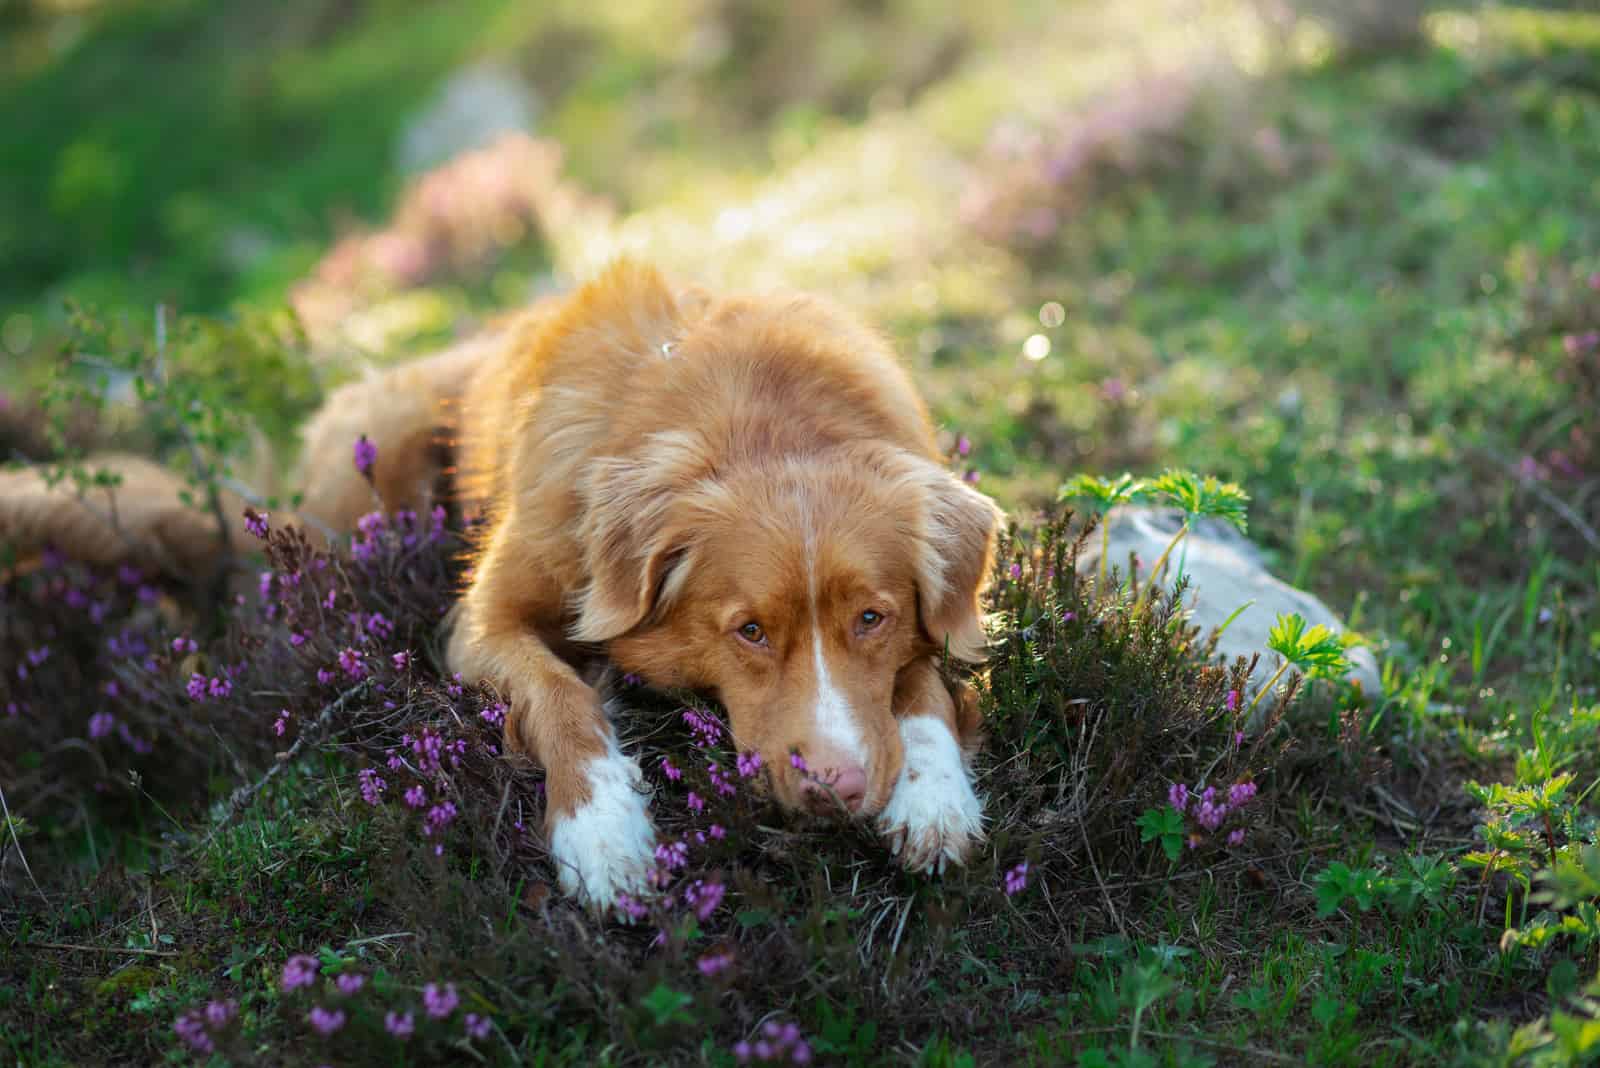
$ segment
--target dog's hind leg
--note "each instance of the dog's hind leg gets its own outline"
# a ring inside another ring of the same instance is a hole
[[[500,337],[488,332],[432,356],[376,372],[334,391],[302,431],[303,446],[297,483],[303,491],[299,514],[337,535],[352,532],[361,516],[378,509],[389,513],[404,508],[423,511],[442,501],[453,460],[457,402],[475,371],[498,349]],[[356,468],[354,448],[363,435],[377,448],[370,481]]]
[[[10,547],[24,565],[48,548],[90,565],[134,564],[152,572],[189,579],[210,574],[249,539],[244,526],[244,500],[221,489],[220,512],[227,529],[219,529],[216,517],[209,511],[184,502],[180,496],[189,487],[178,475],[145,458],[122,454],[90,456],[81,466],[88,472],[115,476],[115,483],[78,489],[69,478],[52,483],[41,466],[0,472],[0,546]]]

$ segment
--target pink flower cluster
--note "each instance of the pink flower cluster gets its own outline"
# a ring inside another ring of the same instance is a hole
[[[722,737],[723,729],[721,725],[713,714],[687,706],[681,713],[684,722],[689,728],[694,738],[694,744],[704,749],[716,745]]]
[[[290,957],[284,966],[281,975],[281,988],[286,993],[309,986],[315,981],[320,965],[314,956],[299,954]]]
[[[199,702],[215,699],[224,699],[231,695],[233,687],[230,680],[222,676],[208,677],[198,673],[193,673],[186,686],[186,692],[190,699]]]
[[[358,773],[358,780],[360,792],[363,800],[368,804],[374,807],[382,803],[384,792],[387,788],[387,783],[375,769],[369,768],[363,768]]]
[[[551,212],[566,220],[581,215],[609,218],[612,210],[609,204],[577,189],[561,178],[562,151],[558,142],[510,132],[491,144],[456,157],[421,176],[403,193],[388,226],[375,232],[355,233],[340,239],[318,264],[312,274],[295,285],[288,298],[315,344],[324,344],[338,327],[382,297],[457,273],[485,269],[508,247],[525,240]]]
[[[245,526],[248,533],[258,539],[265,539],[269,531],[268,514],[259,512],[253,508],[247,507],[244,511]]]
[[[755,1042],[741,1041],[734,1046],[732,1052],[739,1065],[754,1062],[784,1062],[804,1065],[812,1062],[812,1052],[809,1045],[803,1038],[797,1025],[792,1022],[780,1025],[775,1021],[769,1021],[763,1025],[760,1036]]]
[[[214,1036],[223,1031],[236,1016],[238,1011],[237,1001],[229,1000],[211,1000],[202,1011],[190,1011],[179,1017],[174,1023],[174,1032],[193,1052],[209,1055],[216,1051]]]
[[[1191,789],[1180,783],[1170,784],[1168,795],[1170,805],[1209,834],[1217,833],[1230,816],[1238,814],[1257,796],[1258,788],[1254,782],[1243,782],[1230,785],[1225,797],[1219,798],[1217,789],[1213,787]],[[1235,827],[1227,836],[1228,845],[1235,847],[1244,844],[1246,833],[1244,827]],[[1194,848],[1198,840],[1192,836],[1189,845]]]
[[[1022,861],[1005,873],[1004,880],[1004,891],[1008,897],[1012,897],[1024,890],[1028,883],[1029,866],[1027,861]]]

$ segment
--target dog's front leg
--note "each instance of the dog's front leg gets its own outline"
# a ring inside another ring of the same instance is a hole
[[[943,871],[947,864],[963,864],[983,833],[983,807],[973,788],[969,766],[961,740],[965,733],[968,693],[963,693],[963,707],[960,711],[933,658],[928,656],[902,669],[897,678],[893,706],[904,750],[902,769],[888,803],[877,819],[878,827],[904,866],[913,871]]]
[[[507,697],[510,708],[505,725],[506,743],[542,764],[546,772],[548,844],[562,890],[597,911],[611,907],[620,893],[643,893],[653,864],[655,838],[638,763],[621,751],[598,695],[530,629],[537,617],[528,602],[528,572],[513,577],[505,572],[516,564],[497,538],[480,562],[474,582],[461,603],[447,653],[451,669],[468,681],[489,683]]]

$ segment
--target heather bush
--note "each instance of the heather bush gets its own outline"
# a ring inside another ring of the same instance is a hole
[[[385,845],[374,857],[374,907],[419,936],[416,950],[364,981],[371,959],[291,941],[252,968],[174,1008],[175,1035],[198,1054],[239,1040],[239,1022],[215,1005],[242,1004],[249,1034],[285,1034],[331,1061],[358,1061],[378,1047],[429,1060],[484,1042],[501,1020],[549,1019],[554,1027],[675,1061],[709,1041],[735,1061],[823,1058],[847,1048],[846,1030],[820,1007],[850,1001],[877,1019],[890,1012],[908,1028],[942,1026],[936,986],[959,981],[964,959],[1006,953],[1007,968],[1052,973],[1071,942],[1110,930],[1139,897],[1138,881],[1112,886],[1083,872],[1156,873],[1168,862],[1142,842],[1136,816],[1181,783],[1239,798],[1269,786],[1283,740],[1271,727],[1247,739],[1237,732],[1237,699],[1251,666],[1201,667],[1198,638],[1182,625],[1175,592],[1100,598],[1075,570],[1080,538],[1063,514],[1007,536],[995,583],[998,649],[987,671],[970,676],[983,690],[988,733],[978,772],[993,818],[988,846],[966,868],[935,881],[901,872],[868,828],[787,818],[771,807],[756,754],[732,752],[719,712],[687,695],[650,694],[630,678],[602,677],[652,785],[660,839],[653,896],[619,901],[617,916],[598,925],[553,891],[543,849],[540,777],[524,759],[501,753],[503,705],[438,673],[437,626],[459,581],[458,538],[447,515],[368,515],[347,545],[323,552],[253,508],[246,517],[268,564],[213,635],[194,633],[174,600],[133,574],[96,575],[54,556],[6,580],[5,653],[22,667],[5,681],[4,776],[13,817],[58,842],[79,827],[83,800],[139,792],[175,812],[198,812],[211,777],[250,778],[191,832],[168,832],[167,863],[198,865],[197,890],[215,892],[216,859],[242,849],[238,825],[296,761],[325,753],[338,788],[328,817],[368,825]],[[1236,864],[1259,846],[1241,832],[1264,805],[1243,806],[1225,828],[1197,805],[1184,864]],[[30,839],[33,874],[51,886],[67,885],[66,852]],[[281,968],[270,994],[259,989],[267,967]],[[548,1040],[512,1029],[510,1045]],[[999,922],[1009,935],[995,944],[986,932]],[[1049,902],[1077,902],[1067,920]],[[499,916],[487,931],[466,918]]]

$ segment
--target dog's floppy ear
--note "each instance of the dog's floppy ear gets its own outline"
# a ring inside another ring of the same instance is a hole
[[[956,659],[969,662],[983,661],[988,643],[983,627],[981,596],[990,576],[997,534],[1004,515],[994,502],[934,463],[919,460],[917,465],[921,494],[921,544],[917,562],[919,607],[922,625],[930,639]]]
[[[664,433],[652,435],[652,447],[636,457],[600,459],[591,464],[578,485],[585,515],[579,529],[588,581],[577,596],[575,620],[569,634],[579,642],[604,642],[629,632],[678,595],[693,564],[696,545],[695,473],[698,450],[688,435]]]

